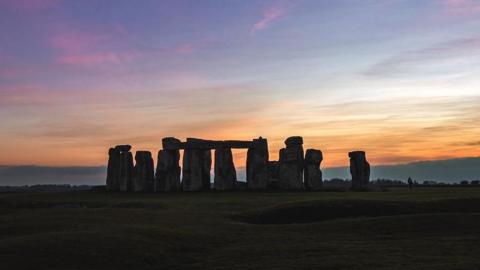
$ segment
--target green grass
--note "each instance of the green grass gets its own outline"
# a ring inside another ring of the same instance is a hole
[[[313,269],[480,269],[480,188],[422,188],[410,190],[400,188],[384,192],[226,192],[147,194],[93,193],[86,192],[45,194],[0,194],[0,269]]]

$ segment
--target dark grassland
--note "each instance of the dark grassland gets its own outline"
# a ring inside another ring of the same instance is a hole
[[[382,192],[278,192],[274,193],[232,192],[145,194],[113,194],[98,192],[84,192],[45,194],[0,194],[0,269],[313,269],[480,269],[480,188],[421,188],[410,190],[400,188]]]

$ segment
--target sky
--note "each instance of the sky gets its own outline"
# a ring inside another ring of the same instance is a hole
[[[79,166],[101,166],[106,164],[108,147],[119,144],[131,144],[135,150],[159,151],[162,137],[248,140],[261,136],[268,139],[271,160],[275,160],[287,137],[297,135],[304,136],[304,148],[322,149],[324,156],[323,167],[347,166],[350,150],[365,150],[370,164],[381,165],[480,156],[480,0],[367,0],[363,1],[297,0],[260,1],[248,0],[185,1],[73,0],[0,0],[0,165]],[[234,150],[236,167],[245,166],[245,150]]]

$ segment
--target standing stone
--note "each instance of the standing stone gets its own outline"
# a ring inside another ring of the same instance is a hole
[[[285,142],[286,148],[281,149],[279,155],[279,189],[303,189],[303,177],[304,165],[303,140],[301,136],[297,136],[287,138]]]
[[[182,189],[185,191],[195,191],[206,190],[210,189],[210,180],[211,158],[211,150],[193,149],[187,149],[184,151],[183,162],[183,170]]]
[[[130,191],[132,188],[133,166],[133,157],[131,152],[121,151],[119,157],[119,174],[118,172],[119,178],[118,177],[119,183],[119,190],[122,191]]]
[[[268,170],[268,159],[269,159],[267,138],[266,140],[261,137],[258,139],[254,139],[250,147],[247,152],[247,187],[254,190],[257,189],[264,189],[267,187],[269,175]]]
[[[304,173],[305,185],[306,189],[311,190],[318,190],[322,187],[323,181],[322,176],[322,172],[320,169],[320,165],[323,160],[323,155],[321,151],[313,149],[307,149],[305,157],[305,169]]]
[[[155,177],[155,184],[154,191],[176,191],[180,189],[180,177],[181,169],[179,165],[180,154],[179,150],[161,150],[158,152],[157,167]]]
[[[132,190],[136,192],[152,192],[154,183],[154,169],[153,160],[150,151],[137,151],[135,157],[136,163],[134,167],[134,175],[132,183]]]
[[[119,183],[119,177],[120,155],[120,151],[119,151],[114,148],[110,148],[109,151],[109,156],[107,170],[106,189],[109,191],[118,191],[120,190]]]
[[[215,150],[214,183],[214,188],[217,190],[230,190],[235,189],[237,180],[236,175],[236,170],[234,165],[232,152],[230,148],[221,147],[216,149]]]
[[[349,153],[350,161],[350,170],[352,178],[352,189],[360,190],[368,188],[369,179],[370,175],[370,166],[366,159],[365,151],[355,151]]]
[[[279,162],[277,161],[269,161],[268,165],[269,177],[268,188],[271,189],[278,189],[278,185],[279,167]]]
[[[202,151],[201,152],[201,157],[202,163],[201,161],[202,169],[202,184],[203,190],[209,190],[211,187],[211,169],[212,163],[211,150],[204,150]]]
[[[131,147],[130,145],[118,145],[113,148],[109,148],[109,158],[107,168],[107,172],[106,189],[110,191],[128,191],[131,186],[133,171],[133,161],[132,154],[128,151],[130,151]]]

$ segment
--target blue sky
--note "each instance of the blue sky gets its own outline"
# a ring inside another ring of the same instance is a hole
[[[392,164],[422,160],[478,156],[480,81],[480,0],[442,0],[420,1],[397,0],[337,1],[134,1],[0,0],[0,149],[0,164],[17,165],[28,164],[62,166],[104,164],[108,146],[128,142],[136,148],[158,152],[161,138],[167,136],[219,139],[249,139],[260,136],[268,137],[272,159],[276,158],[285,138],[292,135],[304,135],[306,147],[321,148],[325,154],[324,166],[340,166],[348,164],[347,151],[355,149],[366,149],[373,164]],[[243,163],[246,153],[240,152],[235,154],[238,162]]]

